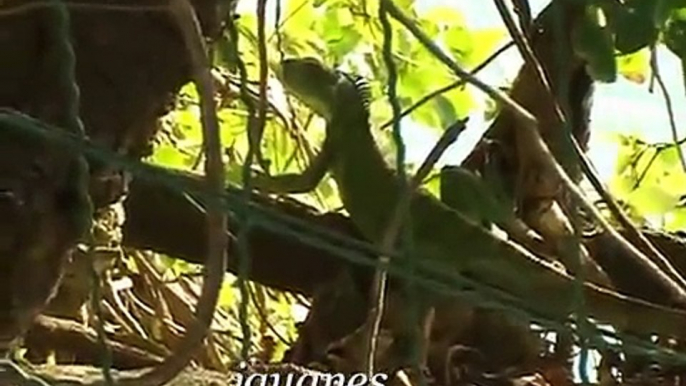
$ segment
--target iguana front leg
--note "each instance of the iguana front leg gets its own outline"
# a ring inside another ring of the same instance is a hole
[[[270,176],[265,174],[258,174],[253,177],[252,186],[258,190],[267,193],[285,194],[306,193],[314,190],[324,177],[327,171],[330,169],[333,157],[333,149],[327,136],[320,151],[303,172],[299,173],[288,173],[274,176]]]
[[[476,174],[462,167],[456,166],[447,166],[440,169],[440,199],[443,203],[488,229],[494,224],[505,231],[518,242],[539,252],[544,252],[542,243],[532,235],[532,231],[519,219],[515,216],[513,207],[502,194],[497,194],[499,187],[495,182],[484,179]]]

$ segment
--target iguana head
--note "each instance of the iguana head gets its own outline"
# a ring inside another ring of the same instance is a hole
[[[366,110],[368,98],[368,88],[366,82],[361,78],[325,67],[320,61],[314,58],[304,58],[288,59],[283,61],[278,75],[285,88],[318,114],[327,120],[332,118],[335,106],[354,107],[350,104],[357,102]]]
[[[299,58],[295,59],[287,59],[282,62],[280,70],[279,77],[285,88],[318,114],[327,119],[331,119],[334,102],[335,89],[339,79],[339,73],[331,69],[328,69],[315,58]]]

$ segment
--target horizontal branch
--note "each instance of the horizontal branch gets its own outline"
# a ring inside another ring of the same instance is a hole
[[[140,179],[134,179],[130,184],[128,196],[124,203],[126,214],[126,221],[123,227],[123,241],[126,246],[156,251],[191,263],[204,264],[206,253],[207,228],[204,216],[183,193],[164,185]],[[274,288],[311,296],[321,283],[331,280],[346,262],[323,249],[315,247],[277,232],[254,226],[248,234],[249,254],[251,261],[249,279]],[[314,226],[345,236],[362,239],[347,217],[334,213],[318,214],[311,208],[292,202],[271,200],[254,194],[253,199],[263,206],[300,219],[310,223]],[[239,260],[235,244],[230,242],[228,268],[231,273],[237,273]],[[202,185],[200,177],[188,175],[185,180],[189,187]],[[229,220],[229,232],[235,236],[239,229],[237,222]]]
[[[206,254],[206,223],[203,215],[182,193],[165,185],[134,178],[130,186],[128,196],[125,201],[126,221],[123,227],[124,244],[129,247],[153,250],[194,264],[203,264]],[[248,237],[251,262],[250,279],[270,287],[311,296],[322,284],[331,281],[342,268],[359,268],[323,248],[316,247],[292,237],[262,227],[258,225],[252,226]],[[612,263],[624,260],[616,256],[624,250],[613,243],[613,239],[603,232],[584,240],[590,252],[608,273],[619,292],[658,304],[665,304],[664,296],[649,278],[643,277],[641,271]],[[363,241],[349,218],[337,213],[317,213],[314,209],[293,201],[278,201],[253,194],[253,200],[260,205],[311,224],[312,228],[321,228],[345,237],[351,237]],[[644,231],[644,235],[666,255],[679,271],[686,272],[686,260],[675,257],[686,255],[686,243],[678,237],[659,232]],[[234,273],[238,270],[238,254],[230,246],[229,253],[228,271]],[[186,175],[187,186],[200,186],[202,180],[198,176]],[[235,235],[238,230],[237,223],[229,221],[228,231]],[[370,278],[374,270],[368,268]]]

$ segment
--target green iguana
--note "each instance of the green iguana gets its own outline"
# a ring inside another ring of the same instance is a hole
[[[344,205],[354,223],[369,241],[379,244],[395,209],[395,204],[401,195],[401,184],[396,174],[385,162],[373,139],[369,123],[368,88],[362,78],[328,69],[314,58],[286,59],[281,65],[279,76],[285,88],[327,120],[326,137],[320,152],[308,168],[302,174],[288,174],[270,177],[262,175],[255,176],[254,186],[263,192],[282,193],[306,192],[313,189],[329,170],[337,184]],[[419,190],[412,197],[410,208],[414,259],[421,274],[445,282],[453,280],[447,276],[457,274],[477,281],[520,299],[528,311],[539,317],[564,319],[571,314],[576,295],[574,278],[552,263],[538,258],[519,246],[502,239],[461,213],[452,209],[425,191]],[[634,332],[661,333],[674,336],[681,335],[686,322],[686,312],[664,308],[626,297],[604,288],[586,282],[583,286],[586,305],[591,316],[623,330],[630,328]],[[428,306],[437,296],[429,291],[421,291],[422,310],[428,313]]]

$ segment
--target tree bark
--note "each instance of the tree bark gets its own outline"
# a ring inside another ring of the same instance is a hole
[[[154,250],[192,263],[203,264],[205,257],[207,235],[204,215],[180,192],[160,184],[143,180],[133,180],[124,206],[126,211],[126,220],[123,226],[123,241],[125,246]],[[323,283],[333,280],[342,268],[360,271],[358,266],[344,260],[334,253],[294,237],[271,230],[258,224],[250,229],[247,242],[251,264],[250,279],[276,289],[290,291],[309,296]],[[613,246],[612,240],[602,232],[587,238],[584,242],[590,252],[616,281],[618,291],[650,301],[660,303],[648,281],[638,271],[616,264],[626,260],[616,255],[622,250]],[[314,209],[292,201],[279,201],[252,194],[252,202],[306,222],[312,228],[321,228],[339,235],[365,241],[347,216],[336,213],[317,213]],[[647,230],[643,233],[665,254],[682,273],[686,273],[686,242],[680,236]],[[236,244],[232,243],[229,252],[228,271],[237,274],[239,258]],[[240,228],[235,221],[230,221],[227,231],[236,236]],[[201,182],[199,177],[187,175],[187,183],[196,186]],[[361,272],[372,272],[364,267]]]

